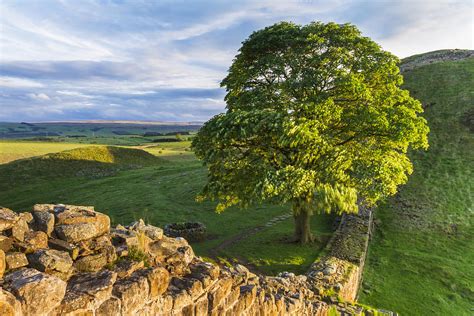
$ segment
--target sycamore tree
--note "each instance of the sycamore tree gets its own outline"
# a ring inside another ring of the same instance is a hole
[[[397,57],[386,51],[369,38],[363,37],[358,29],[351,24],[313,23],[304,26],[282,22],[255,32],[244,42],[221,85],[226,89],[226,112],[215,116],[204,124],[193,141],[193,149],[209,170],[207,183],[197,199],[218,200],[217,211],[220,212],[233,205],[244,207],[263,202],[291,205],[295,221],[295,239],[303,244],[313,240],[310,228],[310,215],[320,212],[357,212],[360,203],[372,205],[382,198],[395,194],[399,185],[405,183],[413,168],[406,152],[411,148],[427,148],[428,128],[425,119],[418,115],[423,111],[420,102],[412,98],[407,91],[400,88],[402,77],[399,72]]]

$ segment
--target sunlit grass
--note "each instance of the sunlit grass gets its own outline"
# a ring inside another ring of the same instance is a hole
[[[129,223],[140,218],[161,227],[168,223],[187,221],[201,221],[208,227],[209,240],[192,244],[196,253],[208,258],[217,254],[212,249],[224,241],[249,229],[263,225],[275,217],[289,212],[289,206],[262,205],[242,210],[233,207],[221,214],[215,213],[215,202],[196,203],[195,198],[206,180],[206,170],[189,149],[190,141],[178,143],[162,143],[151,146],[123,147],[91,147],[47,155],[40,159],[32,158],[6,164],[0,166],[0,205],[12,208],[17,211],[29,209],[36,203],[63,203],[85,205],[94,205],[98,211],[106,213],[111,216],[113,223]],[[261,231],[262,236],[239,242],[245,246],[253,242],[253,246],[244,251],[238,248],[229,248],[217,253],[218,256],[230,262],[242,257],[246,260],[253,261],[253,252],[262,254],[260,258],[266,262],[275,264],[271,269],[262,268],[272,274],[286,270],[297,272],[307,269],[312,260],[318,256],[324,241],[304,248],[294,244],[284,244],[280,240],[291,237],[293,226],[292,220],[286,220],[275,230]],[[326,220],[319,222],[315,219],[315,231],[319,234],[320,230],[329,231],[332,224]]]
[[[380,207],[376,214],[378,224],[374,238],[371,243],[360,298],[361,302],[390,309],[405,315],[471,315],[474,299],[474,208],[474,134],[460,121],[461,115],[474,107],[474,58],[464,61],[439,63],[425,66],[410,72],[405,76],[406,86],[427,107],[425,112],[431,131],[429,137],[430,147],[427,153],[416,153],[411,155],[415,170],[407,185],[401,188],[399,194]]]
[[[0,164],[6,163],[14,160],[36,156],[68,150],[82,147],[91,146],[90,144],[68,143],[40,142],[16,141],[4,141],[0,140]]]

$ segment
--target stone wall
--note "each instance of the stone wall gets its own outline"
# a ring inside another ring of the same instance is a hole
[[[355,302],[362,279],[362,275],[372,227],[372,210],[366,208],[360,207],[359,214],[344,214],[341,219],[340,224],[331,239],[326,248],[327,255],[313,264],[308,272],[308,276],[320,291],[331,294],[348,301]]]
[[[195,255],[185,239],[164,237],[162,229],[138,221],[128,226],[111,227],[108,216],[95,211],[93,207],[42,204],[35,205],[32,211],[18,214],[6,208],[0,208],[0,315],[326,315],[337,311],[343,315],[354,315],[373,312],[353,303],[359,282],[363,259],[339,254],[338,248],[345,244],[342,236],[335,236],[328,250],[329,256],[313,264],[307,275],[295,275],[291,273],[283,273],[275,277],[256,275],[243,266],[221,267],[204,261]],[[341,221],[340,232],[350,226],[352,221],[351,217],[346,216]]]

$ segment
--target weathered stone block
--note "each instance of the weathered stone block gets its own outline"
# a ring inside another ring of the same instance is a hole
[[[19,213],[19,217],[24,220],[29,224],[33,221],[33,215],[29,212],[21,212],[23,213]]]
[[[132,314],[139,309],[144,306],[148,299],[149,291],[149,287],[148,283],[147,278],[136,274],[134,274],[127,278],[121,279],[116,282],[113,288],[112,292],[114,296],[121,299],[122,306],[121,304],[122,313],[127,315]]]
[[[6,267],[5,252],[2,250],[0,250],[0,279],[2,278],[6,269]]]
[[[170,281],[170,277],[169,272],[165,269],[161,267],[154,267],[140,270],[136,272],[137,275],[144,276],[148,281],[150,292],[150,298],[155,298],[163,294],[167,289]]]
[[[87,223],[100,222],[109,216],[95,211],[93,207],[89,206],[85,206],[65,205],[61,210],[56,206],[54,211],[56,218],[56,223],[59,225],[67,225]]]
[[[56,213],[56,224],[55,231],[59,238],[73,243],[97,237],[109,232],[110,228],[110,219],[107,215],[93,211],[93,210],[87,207],[74,206],[69,206],[64,211]]]
[[[168,257],[173,255],[178,252],[178,249],[190,246],[185,239],[181,238],[171,238],[164,236],[163,239],[154,242],[150,244],[150,251],[153,256],[159,261],[164,261]]]
[[[228,306],[232,306],[239,299],[240,295],[240,287],[238,286],[234,288],[233,288],[230,293],[225,299],[225,305]]]
[[[96,272],[103,268],[106,264],[107,266],[108,260],[107,253],[103,252],[99,252],[99,253],[78,258],[74,263],[74,267],[79,271],[86,272]]]
[[[20,302],[16,299],[14,295],[4,290],[0,287],[0,315],[5,316],[21,316],[22,312],[21,311],[21,307]]]
[[[171,311],[173,307],[173,299],[172,295],[168,293],[169,294],[158,297],[150,303],[151,310],[153,314],[151,315],[167,315],[171,314]]]
[[[232,280],[230,277],[226,277],[219,280],[215,287],[212,291],[208,293],[209,307],[209,311],[213,310],[217,308],[224,298],[228,296],[231,290],[232,284]]]
[[[54,212],[55,204],[35,204],[33,207],[33,212]]]
[[[173,309],[178,311],[182,309],[184,307],[192,303],[192,301],[191,297],[187,291],[183,289],[183,290],[172,291],[173,303]]]
[[[10,238],[6,236],[0,235],[0,250],[2,250],[5,252],[9,251],[11,249],[13,242],[14,241]]]
[[[19,218],[19,215],[11,210],[7,208],[0,207],[0,232],[8,229],[12,228]]]
[[[110,297],[112,292],[113,286],[117,278],[117,273],[106,270],[104,270],[96,273],[83,273],[75,275],[69,280],[67,287],[67,292],[82,293],[93,299],[94,307],[99,305]]]
[[[13,293],[21,302],[23,313],[27,315],[42,315],[47,314],[59,305],[64,297],[67,283],[58,278],[41,272],[34,269],[22,269],[8,274],[5,278],[5,288]]]
[[[35,251],[34,253],[28,255],[28,259],[30,266],[40,271],[47,272],[54,270],[60,272],[68,273],[71,269],[73,262],[71,258],[67,252],[57,250],[49,249],[43,249]]]
[[[20,217],[11,230],[11,236],[15,239],[20,241],[24,241],[25,237],[25,234],[28,232],[29,228],[28,224],[24,219]]]
[[[15,269],[27,266],[29,263],[25,254],[21,252],[10,252],[12,253],[7,253],[5,257],[6,264],[6,268],[9,270]]]
[[[195,307],[194,312],[196,316],[204,316],[208,314],[208,302],[207,295],[206,297],[205,295],[195,302]]]
[[[55,232],[59,238],[68,242],[75,243],[84,240],[92,238],[100,234],[96,230],[95,224],[91,223],[84,223],[82,224],[61,225],[55,226]]]
[[[162,239],[163,235],[163,229],[150,225],[145,224],[143,220],[141,218],[139,221],[132,223],[129,227],[130,230],[137,232],[141,232],[154,241]]]
[[[49,236],[50,236],[54,229],[55,220],[54,215],[48,212],[40,211],[42,212],[33,212],[34,224],[35,231],[36,230],[42,231],[44,232]]]
[[[244,309],[248,309],[253,303],[256,297],[256,286],[252,285],[246,285],[240,287],[240,294],[239,301],[242,302],[243,306]]]
[[[35,251],[39,249],[43,249],[48,248],[48,237],[45,232],[37,231],[30,231],[25,234],[25,236],[24,240],[25,241],[16,243],[16,246],[22,250],[22,252],[26,253],[30,253]]]
[[[63,240],[52,238],[51,237],[48,241],[48,246],[53,249],[57,249],[56,250],[68,252],[72,259],[75,260],[78,256],[79,252],[79,248]]]
[[[96,316],[101,316],[120,315],[121,313],[121,300],[115,297],[110,297],[109,299],[102,303],[98,309],[96,311]]]
[[[202,284],[198,279],[192,278],[187,277],[185,278],[174,277],[171,282],[174,286],[178,287],[178,288],[186,290],[190,295],[193,300],[199,297],[203,292],[203,288]]]
[[[67,291],[63,299],[58,307],[54,310],[53,314],[60,315],[93,315],[92,311],[94,307],[93,297],[81,292],[71,292]]]
[[[124,229],[114,229],[111,233],[112,241],[114,245],[119,246],[125,246],[129,248],[135,247],[138,248],[139,246],[139,240],[137,236],[136,232],[131,231]]]
[[[220,270],[219,266],[212,264],[208,262],[197,262],[199,263],[194,263],[189,266],[192,276],[197,278],[198,277],[204,274],[209,276],[214,280],[218,278],[220,271]]]
[[[144,263],[143,261],[139,261],[139,262],[127,259],[125,259],[118,262],[117,262],[114,268],[114,270],[117,274],[118,278],[124,278],[129,276],[135,271],[144,267]]]
[[[98,237],[81,241],[75,244],[79,249],[79,255],[82,256],[94,253],[106,247],[112,246],[112,243],[109,235],[103,235]]]

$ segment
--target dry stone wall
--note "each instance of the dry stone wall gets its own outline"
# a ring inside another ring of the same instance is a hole
[[[41,204],[34,206],[32,212],[16,213],[6,208],[0,208],[0,315],[326,315],[337,311],[343,315],[354,315],[373,312],[353,303],[360,280],[361,263],[329,251],[329,256],[315,263],[306,276],[283,273],[275,277],[256,275],[243,266],[222,267],[206,262],[196,256],[186,240],[182,238],[171,238],[164,235],[162,229],[146,224],[141,220],[128,226],[119,225],[111,229],[109,216],[95,211],[93,207],[66,205]],[[351,222],[349,218],[343,218],[340,229]],[[333,247],[342,241],[338,237],[332,240]]]

